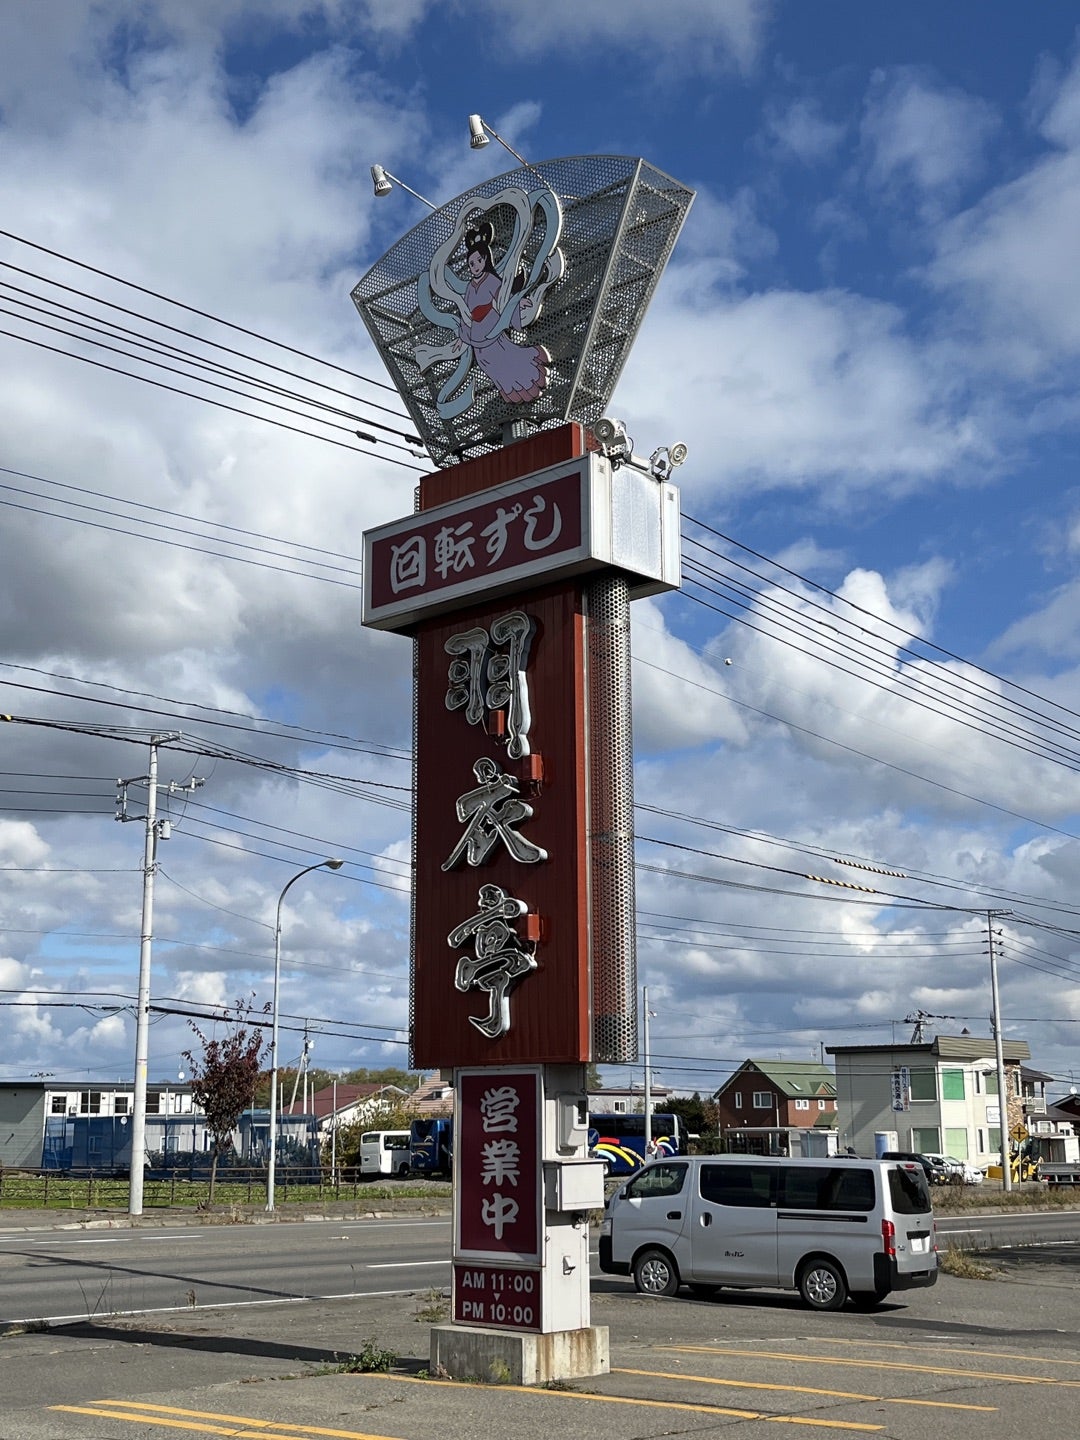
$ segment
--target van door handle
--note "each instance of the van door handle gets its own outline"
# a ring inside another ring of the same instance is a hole
[[[701,1216],[701,1222],[703,1227],[707,1227],[711,1225],[712,1221],[712,1217],[710,1213],[706,1212]]]
[[[677,1210],[668,1212],[666,1218],[670,1220],[682,1219],[682,1212]]]

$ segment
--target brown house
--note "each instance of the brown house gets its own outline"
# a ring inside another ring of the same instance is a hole
[[[810,1153],[792,1132],[836,1129],[836,1087],[832,1071],[822,1063],[748,1058],[713,1097],[718,1105],[720,1138],[732,1148],[759,1153]]]

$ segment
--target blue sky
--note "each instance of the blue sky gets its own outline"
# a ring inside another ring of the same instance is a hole
[[[1080,66],[1075,19],[1063,5],[778,6],[757,0],[522,6],[418,0],[159,4],[56,2],[45,25],[27,6],[0,9],[0,211],[0,280],[60,296],[48,279],[106,298],[396,409],[394,399],[356,376],[383,378],[348,290],[424,210],[402,190],[376,201],[367,171],[376,161],[439,203],[513,164],[498,146],[469,151],[465,116],[477,111],[531,161],[595,151],[639,155],[698,190],[697,200],[612,403],[642,450],[684,439],[683,504],[719,568],[756,590],[743,618],[700,586],[636,608],[635,718],[638,770],[640,958],[654,1004],[658,1077],[689,1087],[717,1085],[746,1055],[816,1055],[821,1044],[904,1035],[917,1008],[985,1035],[989,998],[980,911],[1001,909],[1006,1026],[1065,1087],[1080,1071],[1077,759],[1080,295],[1074,259],[1080,214]],[[26,309],[1,316],[0,458],[5,502],[0,709],[68,728],[3,727],[8,790],[0,797],[0,962],[6,1075],[64,1068],[102,1077],[131,1072],[132,1020],[94,1007],[133,992],[138,934],[138,827],[112,824],[113,779],[143,773],[147,726],[183,729],[191,749],[164,761],[166,778],[208,777],[163,848],[154,993],[183,1007],[267,996],[273,904],[292,870],[339,850],[349,863],[290,892],[285,1001],[316,1033],[316,1061],[334,1068],[401,1061],[406,1020],[408,646],[359,630],[356,591],[220,557],[226,526],[355,557],[364,529],[409,511],[415,476],[382,447],[350,452],[36,348],[33,339],[125,364],[38,328]],[[902,870],[909,908],[731,886],[758,863],[807,872],[809,851]],[[151,1074],[171,1075],[189,1039],[182,1019],[156,1025]],[[124,500],[199,519],[205,555],[174,528],[147,540],[147,517]],[[207,312],[197,317],[72,265],[74,259]],[[871,635],[877,681],[833,663]],[[108,515],[63,507],[63,484],[93,491]],[[213,741],[285,767],[273,774],[214,752]],[[134,727],[119,740],[71,733],[74,724]],[[206,317],[219,317],[295,348],[285,353]],[[1031,708],[1049,717],[1033,748]]]

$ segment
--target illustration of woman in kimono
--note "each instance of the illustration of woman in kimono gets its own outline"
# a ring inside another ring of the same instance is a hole
[[[563,257],[557,246],[562,219],[558,200],[549,189],[528,193],[513,187],[496,194],[481,210],[474,196],[463,207],[452,235],[434,253],[427,276],[418,281],[418,303],[425,318],[456,336],[447,345],[417,345],[415,355],[421,371],[441,361],[456,360],[454,371],[439,389],[436,405],[441,418],[449,419],[465,413],[475,402],[474,363],[492,381],[503,401],[516,406],[536,400],[547,386],[550,356],[543,346],[521,343],[508,332],[521,332],[539,316],[545,292],[563,276]],[[511,240],[502,256],[495,256],[495,224],[488,217],[499,206],[510,206],[515,213]],[[465,251],[465,274],[460,276],[451,264],[451,257],[463,242]],[[523,258],[538,226],[538,212],[544,230],[529,264]],[[452,303],[452,313],[436,304],[436,298]]]
[[[491,247],[495,233],[493,224],[489,221],[465,232],[465,243],[469,281],[464,297],[467,314],[460,322],[458,333],[462,347],[469,346],[475,361],[496,386],[505,401],[517,405],[536,399],[545,388],[550,357],[543,347],[516,344],[507,334],[498,306],[503,288],[503,281],[495,265]],[[519,270],[513,278],[509,300],[503,303],[513,306],[509,327],[518,330],[525,328],[519,296],[525,282],[525,273]]]

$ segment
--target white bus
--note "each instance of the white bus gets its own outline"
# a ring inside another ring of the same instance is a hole
[[[364,1132],[361,1136],[360,1149],[360,1174],[365,1177],[384,1176],[408,1177],[410,1168],[410,1130],[405,1130]]]

